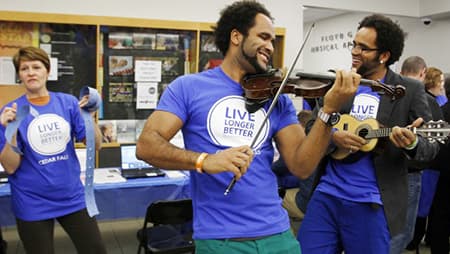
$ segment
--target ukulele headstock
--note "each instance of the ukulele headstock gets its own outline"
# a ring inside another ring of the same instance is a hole
[[[439,121],[429,121],[425,123],[420,127],[415,129],[415,133],[425,138],[431,142],[433,142],[437,141],[441,143],[445,143],[447,141],[448,137],[450,134],[450,125],[446,122],[442,120],[437,120]]]

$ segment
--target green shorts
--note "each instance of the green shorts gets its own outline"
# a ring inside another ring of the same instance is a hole
[[[290,229],[285,232],[269,236],[261,239],[255,240],[238,241],[230,239],[216,240],[195,240],[196,250],[196,254],[228,254],[232,253],[247,254],[301,254],[299,242],[296,240]]]

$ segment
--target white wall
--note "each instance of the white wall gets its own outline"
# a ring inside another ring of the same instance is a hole
[[[407,33],[408,31],[408,36],[406,39],[404,52],[399,62],[403,62],[404,59],[412,55],[422,56],[426,61],[428,66],[434,66],[446,73],[450,73],[450,19],[440,20],[434,20],[430,25],[425,26],[419,18],[414,18],[396,17],[400,24]]]
[[[450,1],[448,0],[431,0],[433,1],[427,0],[420,0],[420,5],[419,3],[420,9],[420,16],[427,16],[445,13],[449,13],[450,11]]]
[[[353,11],[372,12],[389,14],[409,16],[420,16],[420,8],[419,0],[379,0],[375,1],[363,0],[338,0],[340,1],[332,0],[302,0],[302,4],[306,6],[336,9]],[[449,1],[447,0],[441,0],[444,1]]]
[[[124,17],[130,17],[151,19],[174,20],[208,22],[216,22],[219,16],[220,9],[235,1],[229,0],[160,0],[156,1],[148,0],[79,0],[75,1],[43,0],[36,1],[30,0],[0,0],[0,10],[49,13],[72,14]],[[301,1],[297,0],[261,0],[260,2],[264,4],[274,17],[276,26],[286,28],[285,61],[285,65],[289,65],[292,62],[293,56],[292,52],[296,51],[302,38],[303,30],[303,17]]]
[[[353,36],[358,24],[367,13],[352,13],[326,19],[316,22],[316,28],[309,41],[303,56],[303,67],[305,71],[318,72],[325,71],[329,69],[348,69],[351,65],[351,55],[349,49],[342,47],[346,42],[350,42],[354,39],[347,36],[350,32]],[[433,66],[438,68],[445,72],[450,72],[450,52],[449,48],[450,42],[450,19],[444,20],[436,20],[426,27],[420,18],[410,18],[390,15],[391,18],[397,21],[404,31],[408,33],[405,43],[405,47],[402,56],[397,64],[391,67],[396,71],[398,71],[404,59],[415,54],[422,57],[426,60],[428,66]],[[324,38],[329,37],[336,34],[344,34],[344,39],[332,40],[324,40]],[[312,47],[321,47],[326,50],[313,52]],[[337,49],[331,49],[331,44],[339,46]]]
[[[104,16],[131,17],[154,19],[210,22],[214,22],[218,19],[220,10],[234,0],[166,0],[162,1],[142,0],[130,0],[126,1],[110,0],[82,0],[74,1],[42,0],[38,1],[28,0],[0,0],[0,10],[52,13],[59,13]],[[418,18],[397,17],[409,34],[403,56],[407,56],[415,54],[423,56],[430,66],[433,65],[449,71],[450,19],[442,20],[436,20],[429,26],[424,26]],[[355,14],[339,16],[329,20],[323,20],[317,23],[302,57],[296,66],[305,70],[324,71],[330,68],[350,68],[350,53],[342,50],[318,53],[313,56],[310,52],[311,46],[325,44],[320,41],[322,36],[329,36],[337,33],[355,31],[357,24],[365,14]],[[260,0],[272,13],[275,18],[275,26],[286,27],[285,66],[289,66],[296,54],[303,39],[303,31],[308,29],[308,23],[303,30],[303,20],[302,4],[312,6],[331,8],[336,7],[336,0]],[[444,12],[450,10],[450,0],[399,0],[395,1],[389,0],[370,1],[352,0],[339,0],[339,8],[342,9],[386,13],[404,16],[416,17],[420,16],[419,11],[430,13]]]
[[[329,69],[350,69],[351,65],[351,54],[347,47],[347,44],[353,41],[354,34],[355,34],[358,22],[366,15],[358,12],[358,14],[342,15],[327,19],[321,20],[315,23],[315,27],[306,45],[303,55],[303,68],[305,71],[318,72],[323,72]],[[305,29],[310,26],[312,24],[305,24]]]
[[[355,0],[302,0],[302,2],[305,6],[347,10],[353,11],[374,12],[394,15],[414,17],[420,17],[433,15],[450,14],[450,1],[446,0],[394,0],[396,1],[388,0],[367,1]]]

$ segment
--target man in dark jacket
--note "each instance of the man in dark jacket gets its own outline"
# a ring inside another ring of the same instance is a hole
[[[369,15],[362,20],[355,35],[352,50],[352,65],[364,79],[379,80],[387,84],[404,86],[406,93],[402,96],[390,96],[386,91],[383,95],[375,92],[369,87],[360,85],[354,98],[341,108],[341,112],[353,116],[355,120],[332,134],[332,143],[339,151],[345,151],[347,157],[342,160],[335,159],[331,156],[326,156],[318,169],[320,178],[318,184],[308,205],[308,209],[299,231],[299,238],[303,253],[309,254],[338,253],[360,253],[389,254],[390,238],[402,230],[406,221],[407,201],[407,185],[408,159],[427,161],[433,159],[439,149],[439,145],[433,144],[402,127],[412,124],[417,127],[422,119],[426,121],[432,119],[423,87],[418,81],[406,79],[390,70],[389,66],[398,60],[404,47],[404,31],[390,19],[381,15]],[[373,117],[390,132],[389,140],[385,140],[382,153],[374,152],[380,148],[380,143],[375,150],[366,152],[359,151],[366,142],[362,133],[348,131],[352,125],[360,126],[360,121]]]

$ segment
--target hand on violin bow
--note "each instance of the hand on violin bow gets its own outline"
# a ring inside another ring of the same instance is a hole
[[[234,174],[237,180],[245,174],[253,158],[253,151],[248,145],[244,145],[246,146],[235,147],[224,150],[215,154],[209,154],[205,159],[202,166],[202,170],[207,173],[212,174],[228,171]]]
[[[360,82],[361,76],[357,74],[355,70],[347,71],[342,70],[338,70],[336,73],[336,78],[334,83],[330,90],[325,94],[324,98],[324,102],[323,111],[327,113],[335,112],[339,112],[342,105],[352,97],[355,93]]]

